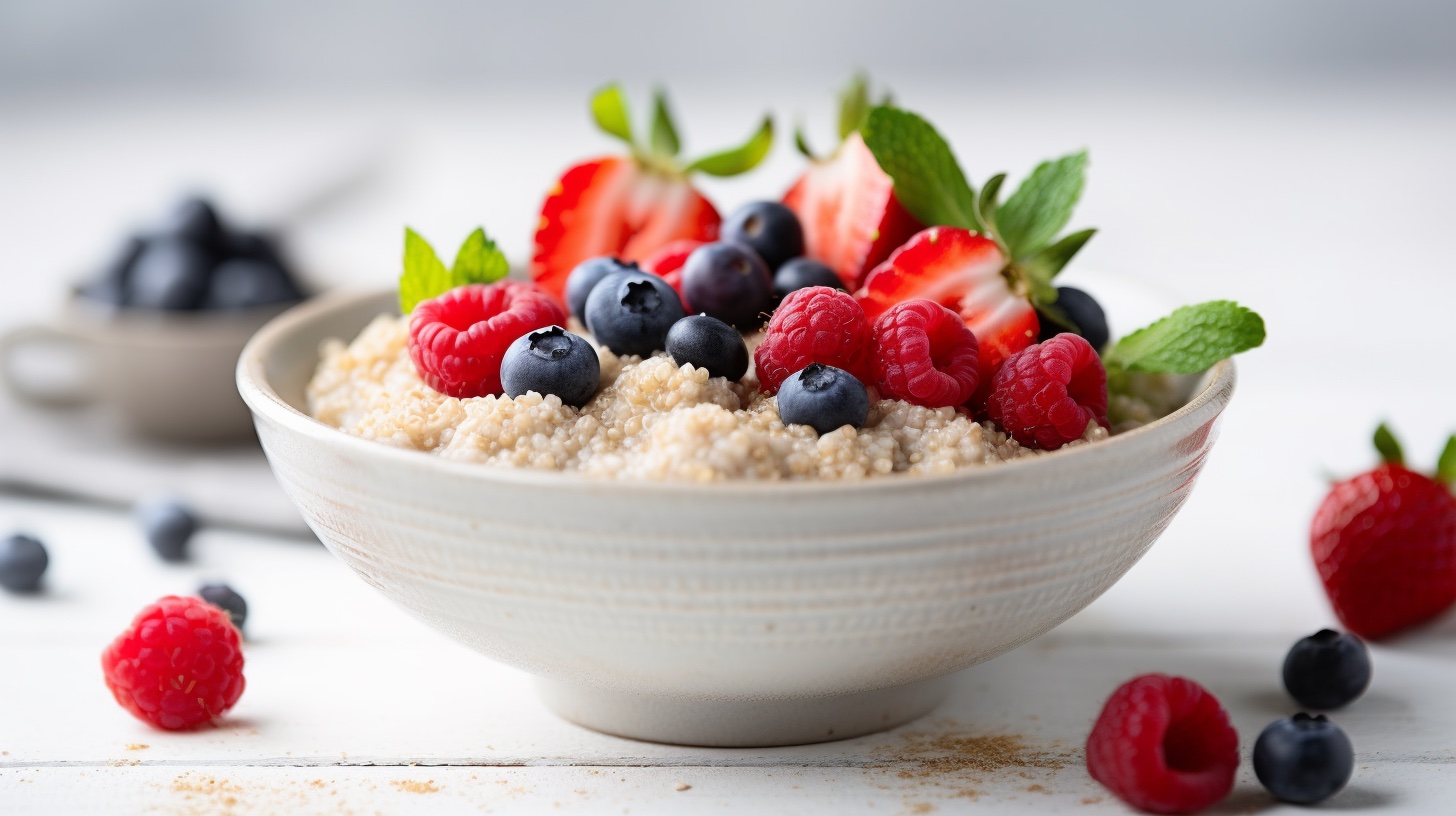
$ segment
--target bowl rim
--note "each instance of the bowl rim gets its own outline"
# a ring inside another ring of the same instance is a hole
[[[733,495],[792,492],[803,495],[853,493],[861,491],[895,492],[963,484],[967,487],[998,478],[998,474],[1038,467],[1045,468],[1072,458],[1105,455],[1146,437],[1171,433],[1192,415],[1206,412],[1221,394],[1227,404],[1236,383],[1236,368],[1232,358],[1221,361],[1202,375],[1205,385],[1177,410],[1151,423],[1095,443],[984,467],[966,468],[947,474],[882,476],[840,481],[816,480],[735,480],[704,482],[639,479],[605,479],[576,473],[493,466],[441,458],[423,451],[401,448],[350,434],[317,420],[286,402],[266,379],[263,361],[283,337],[327,314],[385,297],[391,289],[343,289],[314,297],[291,308],[266,323],[247,342],[238,360],[235,373],[239,392],[256,419],[265,418],[297,434],[368,457],[404,467],[423,467],[487,484],[601,491],[625,484],[634,494],[659,493],[680,496]],[[1212,413],[1221,413],[1223,406],[1215,406]]]

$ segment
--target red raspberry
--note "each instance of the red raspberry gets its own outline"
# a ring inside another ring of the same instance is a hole
[[[533,284],[514,281],[501,281],[490,285],[476,284],[459,287],[417,305],[410,321],[410,355],[421,377],[431,388],[450,396],[465,398],[501,393],[500,368],[505,351],[517,339],[534,330],[553,325],[565,325],[567,317],[562,305],[553,297]]]
[[[872,365],[877,388],[885,395],[921,406],[936,408],[961,405],[973,395],[979,383],[979,348],[977,339],[959,315],[934,301],[919,299],[899,303],[887,310],[875,321],[872,339]]]
[[[130,626],[105,649],[101,658],[106,682],[118,703],[139,719],[165,730],[189,730],[210,722],[232,708],[244,691],[243,658],[238,631],[225,611],[199,598],[166,596],[142,609]]]
[[[1064,333],[1013,354],[995,374],[987,407],[989,417],[1022,445],[1043,450],[1054,450],[1082,437],[1091,420],[1107,428],[1108,399],[1105,370],[1096,351],[1080,336]]]
[[[766,329],[765,338],[754,352],[755,369],[764,394],[774,394],[788,376],[815,362],[844,369],[863,382],[868,380],[866,360],[870,338],[870,326],[862,308],[848,293],[828,287],[808,287],[789,294],[774,312]]]
[[[1129,805],[1153,813],[1177,814],[1198,812],[1224,799],[1232,789],[1239,764],[1238,737],[1221,705],[1206,689],[1189,679],[1149,673],[1123,684],[1109,697],[1085,745],[1088,774]]]

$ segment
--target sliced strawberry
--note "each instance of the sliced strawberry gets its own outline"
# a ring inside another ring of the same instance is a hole
[[[639,263],[644,270],[662,277],[683,299],[685,308],[691,311],[691,307],[683,296],[682,285],[682,268],[691,252],[708,241],[685,239],[672,242],[662,247]]]
[[[923,227],[901,204],[894,194],[892,180],[879,166],[857,131],[848,135],[835,153],[827,159],[814,161],[783,197],[783,203],[796,212],[804,229],[806,253],[832,267],[851,291],[862,284],[865,274],[888,257],[891,252]]]
[[[932,227],[919,232],[869,273],[856,296],[871,321],[896,304],[911,299],[930,299],[958,313],[977,338],[980,349],[981,383],[988,383],[1008,356],[1035,343],[1039,328],[1038,317],[1030,301],[1013,290],[1004,272],[1007,261],[995,241],[981,234],[957,227]]]

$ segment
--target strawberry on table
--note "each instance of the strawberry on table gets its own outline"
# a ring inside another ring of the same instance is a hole
[[[683,163],[678,158],[680,142],[663,94],[656,94],[650,138],[645,145],[634,138],[624,96],[615,83],[598,92],[591,101],[591,111],[599,128],[629,145],[629,154],[591,159],[567,168],[543,203],[530,270],[534,281],[560,298],[570,271],[579,263],[594,256],[614,256],[626,261],[642,261],[667,244],[680,240],[711,241],[717,237],[721,217],[712,204],[690,182],[696,171],[716,176],[734,176],[750,170],[762,161],[772,145],[773,127],[768,116],[744,145]]]

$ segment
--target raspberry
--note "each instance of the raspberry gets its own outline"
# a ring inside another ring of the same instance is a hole
[[[890,308],[875,321],[872,339],[872,361],[875,384],[882,394],[925,407],[936,408],[961,405],[971,398],[979,383],[979,349],[977,339],[959,315],[934,301],[921,299],[902,302]]]
[[[1139,676],[1119,687],[1108,699],[1085,745],[1088,774],[1129,805],[1153,813],[1194,813],[1221,801],[1232,789],[1239,762],[1238,737],[1221,705],[1205,688],[1190,680],[1158,674]]]
[[[811,287],[791,293],[774,312],[765,332],[765,337],[754,353],[755,368],[764,394],[774,394],[788,376],[815,362],[846,370],[862,381],[867,381],[866,360],[870,337],[870,326],[862,309],[849,293],[827,287]]]
[[[411,357],[421,377],[431,388],[450,396],[465,398],[502,393],[500,366],[506,350],[515,340],[531,331],[553,325],[565,325],[567,315],[558,301],[536,285],[514,281],[502,281],[491,285],[475,284],[459,287],[416,306],[410,322],[409,343]]]
[[[1106,428],[1108,399],[1105,370],[1097,353],[1084,338],[1070,333],[1064,333],[1012,355],[995,375],[987,405],[989,417],[1022,445],[1043,450],[1054,450],[1083,436],[1089,422],[1094,421]]]
[[[167,596],[144,608],[128,628],[105,649],[101,658],[106,682],[118,703],[139,719],[165,730],[188,730],[210,722],[233,706],[244,691],[243,660],[238,631],[225,611],[199,598]]]

